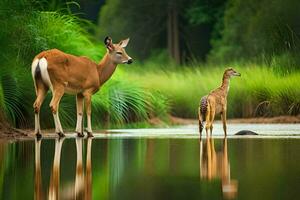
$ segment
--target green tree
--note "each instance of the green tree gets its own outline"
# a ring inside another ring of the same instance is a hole
[[[293,54],[299,50],[299,38],[300,34],[299,23],[299,16],[300,2],[296,0],[233,0],[229,0],[225,10],[223,21],[224,25],[223,29],[221,31],[221,39],[212,41],[213,48],[210,55],[210,59],[217,59],[222,61],[226,61],[234,59],[244,58],[248,59],[260,57],[262,55],[269,57],[285,54]]]
[[[221,39],[221,31],[223,28],[223,19],[224,15],[225,7],[227,0],[193,0],[186,10],[185,15],[192,27],[196,27],[200,28],[196,33],[198,34],[198,38],[190,34],[189,37],[193,37],[193,40],[200,41],[198,40],[202,41],[195,46],[194,45],[194,49],[199,49],[203,51],[197,53],[203,56],[202,57],[206,56],[211,48],[211,44]],[[198,51],[192,50],[196,53]]]
[[[168,49],[169,55],[179,63],[181,56],[181,49],[183,38],[182,33],[184,29],[184,13],[187,2],[182,0],[163,0],[159,1],[137,0],[130,0],[126,1],[116,0],[109,0],[101,9],[99,19],[99,25],[101,28],[98,33],[98,37],[104,37],[105,35],[109,35],[118,40],[124,37],[129,37],[134,38],[131,42],[132,45],[129,47],[135,56],[141,59],[144,59],[148,57],[154,49]]]

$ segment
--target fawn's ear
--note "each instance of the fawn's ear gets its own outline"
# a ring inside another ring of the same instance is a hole
[[[106,38],[105,36],[104,43],[105,45],[109,51],[113,51],[114,50],[114,46],[112,42],[112,40],[108,35]]]
[[[120,41],[119,44],[120,47],[125,48],[127,45],[130,39],[128,37],[127,39]]]

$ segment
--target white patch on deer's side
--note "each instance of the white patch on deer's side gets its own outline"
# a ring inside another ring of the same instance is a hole
[[[45,58],[41,58],[39,61],[39,65],[41,72],[41,76],[43,81],[51,90],[52,91],[53,89],[51,81],[49,75],[47,68],[48,64],[47,60]]]

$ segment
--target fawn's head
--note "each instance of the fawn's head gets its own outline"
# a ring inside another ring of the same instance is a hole
[[[133,60],[130,56],[128,56],[124,48],[126,47],[129,41],[129,38],[125,39],[126,40],[121,40],[118,44],[114,44],[113,45],[112,40],[110,37],[106,37],[104,40],[104,44],[105,44],[111,57],[111,58],[115,64],[130,64],[134,61]]]
[[[236,71],[232,68],[227,68],[224,73],[224,76],[230,78],[234,76],[241,76],[241,74]]]

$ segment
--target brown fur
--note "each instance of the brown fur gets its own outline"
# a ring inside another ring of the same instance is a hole
[[[208,135],[208,130],[210,130],[210,135],[212,134],[213,126],[213,122],[216,114],[221,114],[221,116],[223,124],[223,128],[225,136],[227,135],[226,117],[227,107],[227,96],[229,88],[230,78],[233,76],[239,76],[241,75],[231,68],[227,68],[229,69],[226,69],[223,75],[222,84],[221,86],[214,90],[209,93],[206,98],[206,104],[204,104],[202,99],[198,110],[199,124],[199,128],[200,136],[201,137],[203,126],[204,121],[206,121],[206,127],[205,125],[207,137]],[[206,105],[206,109],[202,107]],[[203,112],[204,109],[207,112]]]
[[[64,134],[59,121],[58,112],[59,103],[64,93],[76,94],[77,104],[77,122],[76,131],[79,136],[83,136],[83,131],[81,127],[83,111],[83,101],[85,104],[88,126],[87,131],[90,137],[92,135],[91,122],[91,96],[98,91],[101,86],[112,76],[118,64],[126,63],[130,64],[132,60],[127,54],[124,49],[130,39],[123,40],[117,44],[113,44],[111,39],[107,37],[105,40],[105,44],[107,48],[107,52],[99,64],[97,64],[88,58],[81,56],[76,56],[62,52],[62,51],[55,49],[44,51],[37,55],[34,60],[45,58],[47,61],[47,69],[52,86],[52,92],[53,96],[50,103],[50,107],[54,116],[56,131],[60,136],[64,136]],[[36,119],[35,130],[35,134],[40,137],[39,112],[47,92],[49,88],[48,84],[44,82],[40,74],[40,69],[37,67],[34,73],[33,71],[37,98],[33,105]]]

